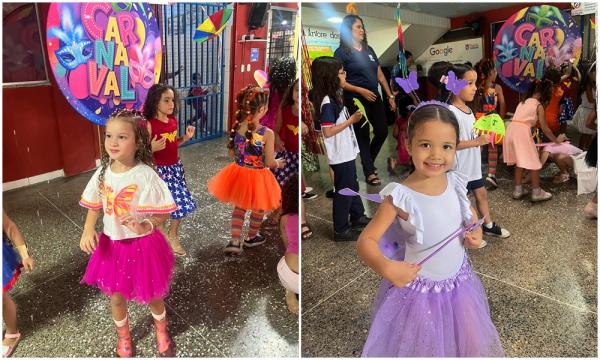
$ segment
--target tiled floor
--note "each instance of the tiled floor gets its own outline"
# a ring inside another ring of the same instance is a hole
[[[468,251],[471,261],[487,292],[493,321],[499,333],[507,356],[516,357],[597,357],[597,221],[585,220],[581,212],[592,194],[576,196],[576,179],[559,186],[550,184],[551,177],[556,168],[552,166],[543,173],[542,186],[554,194],[554,198],[548,202],[533,204],[527,200],[516,201],[511,199],[512,177],[503,166],[499,175],[500,188],[489,193],[492,218],[513,233],[509,239],[487,239],[489,243],[485,249]],[[331,200],[323,194],[332,186],[328,176],[326,158],[321,156],[321,171],[305,174],[306,185],[313,187],[320,197],[306,203],[307,219],[316,235],[302,244],[302,355],[309,357],[360,357],[370,324],[370,307],[379,283],[379,276],[365,266],[357,256],[355,243],[337,243],[332,240]],[[401,179],[396,176],[388,176],[386,169],[386,160],[390,153],[395,155],[395,143],[390,136],[376,162],[383,184]],[[361,192],[375,193],[383,187],[366,186],[359,159],[357,163]],[[376,207],[372,203],[365,204],[369,217],[374,215]]]
[[[298,339],[298,319],[286,310],[285,292],[278,279],[276,265],[285,250],[274,227],[263,228],[269,239],[264,246],[247,250],[238,258],[226,258],[221,251],[228,239],[231,208],[216,201],[206,190],[206,181],[228,162],[225,138],[183,147],[181,153],[189,187],[200,208],[182,222],[182,241],[188,252],[188,257],[178,258],[170,295],[166,300],[171,333],[177,345],[178,357],[297,357],[299,352]],[[79,198],[92,172],[76,176],[52,181],[3,193],[3,206],[26,237],[30,250],[36,261],[35,272],[21,276],[11,293],[18,307],[18,321],[23,337],[14,355],[20,357],[113,357],[116,340],[108,299],[97,289],[79,284],[89,257],[78,248],[86,211],[78,205]],[[157,357],[153,323],[147,307],[131,303],[129,313],[131,330],[138,357]]]

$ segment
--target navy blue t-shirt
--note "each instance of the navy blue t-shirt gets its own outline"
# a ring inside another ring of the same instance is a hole
[[[373,49],[369,46],[363,47],[361,51],[351,48],[349,53],[347,53],[339,46],[334,53],[334,57],[341,61],[346,72],[346,82],[352,85],[362,87],[370,90],[377,94],[378,90],[378,79],[377,77],[379,64],[378,59]]]

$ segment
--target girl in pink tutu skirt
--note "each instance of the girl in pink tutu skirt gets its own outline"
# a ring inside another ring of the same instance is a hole
[[[384,278],[374,302],[371,327],[363,350],[362,357],[483,357],[504,355],[497,331],[491,320],[487,297],[480,281],[471,268],[465,248],[478,248],[482,240],[482,231],[479,227],[447,242],[451,235],[459,229],[477,222],[477,216],[467,197],[466,176],[452,170],[459,138],[459,126],[456,118],[445,103],[427,102],[419,105],[408,120],[408,147],[414,169],[402,184],[390,183],[379,194],[383,200],[375,216],[362,233],[358,242],[358,253],[365,263]]]
[[[92,255],[81,283],[96,286],[104,293],[110,297],[112,316],[115,323],[118,338],[116,356],[129,358],[135,354],[129,331],[127,311],[128,301],[132,300],[149,305],[155,323],[158,352],[161,357],[175,357],[175,345],[167,331],[166,311],[163,298],[168,294],[174,263],[174,255],[167,241],[158,228],[177,207],[167,186],[153,168],[150,142],[146,121],[137,111],[117,110],[106,122],[106,133],[100,166],[87,185],[80,200],[80,205],[89,209],[80,243],[81,250]],[[103,232],[98,235],[95,230],[95,223],[103,211]]]

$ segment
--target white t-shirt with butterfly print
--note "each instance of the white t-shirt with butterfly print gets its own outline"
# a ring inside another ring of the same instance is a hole
[[[103,232],[113,240],[120,240],[145,236],[146,234],[139,235],[133,232],[119,221],[122,216],[128,214],[134,216],[136,220],[140,222],[154,214],[168,214],[176,210],[177,206],[166,184],[152,168],[142,163],[140,163],[124,173],[115,173],[111,171],[110,166],[106,169],[103,187],[104,191],[100,192],[99,183],[100,166],[96,171],[88,183],[78,204],[89,209],[103,209],[104,214],[103,221]]]

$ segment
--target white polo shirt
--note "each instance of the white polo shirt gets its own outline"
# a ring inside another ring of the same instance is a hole
[[[347,127],[334,136],[324,138],[325,146],[327,153],[329,164],[333,165],[355,160],[359,150],[358,143],[353,129],[353,125]],[[343,104],[339,104],[332,102],[328,96],[325,96],[321,104],[320,111],[320,120],[321,128],[329,127],[341,124],[349,118],[349,113],[347,109]]]

